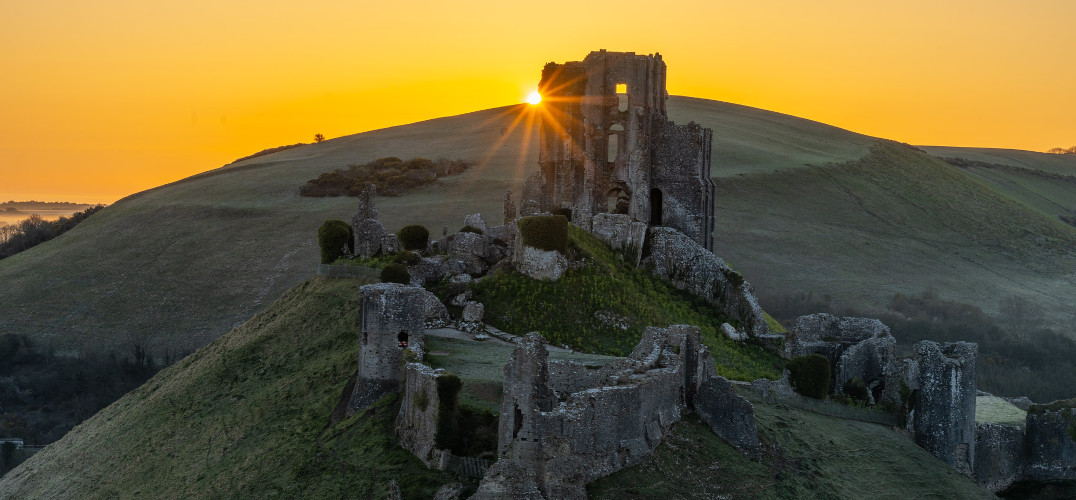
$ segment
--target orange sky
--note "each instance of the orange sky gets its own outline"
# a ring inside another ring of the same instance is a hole
[[[264,148],[312,140],[314,132],[331,137],[519,102],[535,87],[544,62],[580,60],[591,50],[661,52],[669,66],[669,93],[729,101],[805,117],[864,133],[917,144],[999,147],[1039,150],[1076,145],[1076,30],[1076,2],[1064,0],[1010,0],[869,2],[859,1],[538,2],[399,1],[327,0],[313,2],[196,0],[149,2],[143,1],[3,0],[0,11],[0,198],[110,202],[128,194],[216,167]]]

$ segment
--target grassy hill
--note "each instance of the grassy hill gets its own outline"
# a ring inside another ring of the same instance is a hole
[[[367,412],[330,424],[330,417],[356,368],[359,281],[315,279],[299,285],[250,321],[162,372],[33,457],[0,480],[0,498],[290,498],[385,498],[390,480],[398,481],[406,498],[429,498],[438,486],[455,480],[446,474],[429,470],[396,444],[392,429],[397,399],[388,396]],[[831,418],[755,402],[765,451],[762,462],[753,462],[736,453],[694,419],[683,421],[654,457],[595,486],[594,494],[607,498],[654,498],[657,491],[689,493],[698,498],[747,498],[786,496],[829,498],[835,496],[982,498],[990,495],[887,427]],[[430,343],[432,357],[467,380],[486,380],[500,375],[493,365],[507,357],[508,349],[481,342],[478,349],[439,339]]]
[[[536,130],[531,109],[522,104],[358,134],[259,156],[123,199],[60,237],[0,263],[0,333],[25,333],[66,353],[108,350],[127,352],[139,344],[156,356],[184,354],[208,343],[255,314],[290,287],[312,276],[317,261],[316,228],[326,218],[348,219],[356,206],[351,198],[299,198],[298,186],[324,172],[385,156],[464,158],[480,163],[460,175],[444,178],[403,197],[377,199],[382,219],[390,231],[412,222],[425,224],[436,235],[443,224],[453,231],[462,226],[465,213],[482,212],[494,223],[500,215],[503,191],[511,187],[518,200],[521,182],[537,168]],[[933,287],[949,298],[993,308],[1000,296],[1023,295],[1049,308],[1055,324],[1067,318],[1062,309],[1076,300],[1073,252],[1076,232],[1028,202],[1007,196],[974,175],[922,153],[877,146],[876,139],[788,115],[707,100],[673,96],[668,105],[670,117],[679,123],[695,121],[714,128],[714,174],[718,184],[716,251],[752,282],[763,297],[808,290],[848,305],[875,306],[897,292],[912,294]]]

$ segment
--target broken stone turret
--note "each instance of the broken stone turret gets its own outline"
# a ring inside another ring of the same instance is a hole
[[[426,312],[431,293],[419,287],[390,283],[377,283],[360,287],[361,317],[361,326],[359,334],[359,365],[357,377],[348,410],[349,414],[365,408],[385,394],[398,391],[404,378],[403,362],[406,353],[417,360],[423,358]]]
[[[871,404],[881,399],[885,386],[885,374],[887,366],[894,358],[895,339],[890,333],[890,329],[876,318],[840,317],[822,313],[798,317],[786,344],[786,354],[788,358],[809,354],[821,354],[830,361],[832,377],[830,393],[840,392],[848,380],[859,378],[870,389],[869,396]]]
[[[975,440],[976,436],[975,407],[977,393],[975,376],[977,352],[977,344],[968,342],[940,343],[930,341],[919,341],[913,347],[916,356],[917,376],[907,384],[911,390],[912,408],[908,417],[909,429],[913,432],[916,443],[940,459],[964,474],[972,475],[975,461]]]

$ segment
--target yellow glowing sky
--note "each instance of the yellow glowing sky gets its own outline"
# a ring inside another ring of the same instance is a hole
[[[280,1],[0,0],[0,198],[110,202],[128,194],[216,167],[260,149],[310,140],[319,132],[330,138],[397,124],[522,102],[536,85],[544,62],[580,60],[591,50],[661,52],[669,66],[669,93],[735,102],[813,119],[864,133],[917,144],[998,147],[1041,150],[1076,145],[1076,28],[1076,2],[1064,0],[887,1],[722,1],[516,2],[323,0],[316,2]]]

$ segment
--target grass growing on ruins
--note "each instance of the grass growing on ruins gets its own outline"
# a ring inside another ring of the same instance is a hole
[[[495,273],[475,286],[476,300],[486,305],[486,321],[505,331],[521,335],[531,331],[540,331],[552,345],[565,345],[581,351],[618,356],[629,355],[647,326],[666,327],[673,324],[686,324],[698,326],[705,344],[711,349],[720,375],[736,380],[753,380],[759,378],[780,378],[781,358],[756,345],[734,342],[719,334],[720,325],[728,320],[720,311],[700,299],[674,289],[670,284],[625,262],[623,258],[602,242],[575,226],[571,226],[569,255],[586,263],[582,268],[569,270],[560,280],[553,282],[535,280],[516,273],[504,272]]]
[[[1022,428],[1026,425],[1026,420],[1027,412],[1015,406],[1002,398],[995,396],[978,396],[976,399],[976,405],[975,418],[976,422],[983,422],[1018,425]]]
[[[167,369],[82,424],[0,480],[0,498],[106,498],[129,497],[182,498],[236,497],[249,498],[303,498],[386,497],[390,480],[397,480],[406,498],[428,498],[451,477],[426,468],[417,458],[396,445],[392,430],[399,402],[391,395],[364,413],[329,426],[329,418],[357,364],[360,280],[314,279],[295,288],[265,311],[218,340]]]
[[[674,432],[664,440],[655,453],[639,464],[592,483],[588,488],[589,498],[610,499],[726,498],[730,499],[783,498],[869,498],[892,499],[919,498],[995,498],[989,492],[935,458],[908,439],[885,426],[829,417],[781,405],[771,405],[753,401],[763,448],[761,462],[750,461],[716,436],[696,417],[690,416],[674,426]]]

